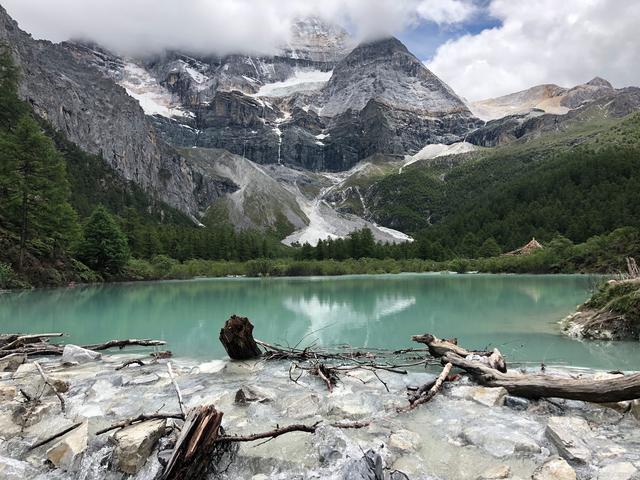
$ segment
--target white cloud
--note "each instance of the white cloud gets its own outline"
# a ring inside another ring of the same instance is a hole
[[[618,87],[637,84],[640,77],[640,2],[633,0],[535,0],[527,1],[493,0],[489,7],[491,15],[501,20],[501,26],[483,31],[476,35],[466,35],[441,46],[427,66],[444,80],[457,92],[471,101],[510,93],[544,83],[553,83],[570,86],[585,82],[596,76],[606,78]]]
[[[396,34],[419,21],[433,21],[441,24],[458,22],[467,18],[472,0],[206,0],[3,0],[2,4],[24,29],[36,37],[59,41],[77,38],[92,40],[114,50],[131,54],[154,52],[169,48],[205,53],[255,52],[268,54],[286,41],[291,23],[298,16],[317,15],[346,26],[361,40]]]
[[[477,10],[476,6],[472,3],[458,0],[422,0],[417,6],[416,11],[421,18],[432,21],[439,24],[443,24],[460,23],[470,18]]]

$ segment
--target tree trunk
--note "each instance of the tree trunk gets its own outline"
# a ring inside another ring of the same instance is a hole
[[[28,199],[26,187],[23,192],[22,205],[22,220],[20,240],[19,260],[18,269],[21,273],[23,269],[25,248],[26,248],[27,230],[28,212],[28,208],[27,203]]]
[[[595,380],[587,378],[575,379],[538,374],[502,373],[479,362],[467,360],[452,353],[445,354],[442,360],[466,371],[480,384],[489,387],[504,387],[510,394],[532,399],[553,397],[597,403],[612,403],[636,399],[640,398],[640,373],[632,374],[604,380]]]
[[[219,338],[230,358],[234,360],[245,360],[260,357],[262,353],[255,341],[252,334],[253,326],[248,318],[232,315],[225,323],[224,327],[221,329]]]
[[[221,445],[215,441],[218,439],[223,413],[216,410],[214,405],[197,406],[189,411],[179,437],[161,478],[163,480],[204,480],[211,464],[216,459],[215,450]]]

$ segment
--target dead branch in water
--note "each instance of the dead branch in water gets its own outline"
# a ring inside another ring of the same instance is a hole
[[[109,349],[114,348],[122,349],[128,346],[142,346],[149,347],[166,345],[166,342],[161,340],[145,339],[127,339],[123,340],[112,340],[108,342],[97,344],[86,345],[81,347],[89,350],[100,351]]]
[[[117,371],[121,370],[131,365],[147,366],[146,365],[142,360],[138,359],[132,359],[124,362],[119,366],[114,369]]]
[[[428,402],[440,392],[445,381],[446,381],[453,366],[451,363],[447,363],[440,374],[433,383],[429,383],[430,386],[427,390],[426,385],[418,390],[416,395],[412,396],[409,400],[409,405],[405,407],[397,408],[398,413],[409,411],[424,403]]]
[[[60,393],[51,382],[43,370],[39,363],[35,360],[34,364],[45,383],[55,394],[58,398],[60,402],[62,412],[66,411],[65,410],[65,403],[64,399]]]
[[[168,362],[167,365],[167,369],[177,395],[178,403],[181,411],[183,415],[186,415],[186,412],[182,396],[182,394],[176,381],[173,372],[172,367],[170,362]]]
[[[108,427],[103,429],[96,432],[96,435],[100,435],[116,429],[122,429],[134,424],[143,422],[151,420],[166,419],[175,419],[184,420],[185,418],[182,413],[169,413],[165,414],[161,413],[156,413],[154,414],[142,414],[136,417],[131,418],[115,423]]]
[[[296,432],[314,433],[322,422],[319,421],[311,425],[299,424],[295,424],[284,427],[276,427],[275,429],[268,431],[254,434],[241,436],[242,435],[230,435],[220,436],[214,441],[219,442],[249,442],[269,438],[276,438],[287,433]]]

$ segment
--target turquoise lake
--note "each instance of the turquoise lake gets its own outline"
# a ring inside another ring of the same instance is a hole
[[[69,337],[63,341],[81,344],[100,342],[118,338],[156,338],[166,340],[173,354],[199,358],[220,358],[226,355],[218,340],[218,332],[230,314],[247,315],[255,326],[254,336],[270,343],[295,344],[304,338],[303,345],[312,342],[325,346],[348,344],[360,347],[400,348],[412,346],[411,335],[428,332],[441,337],[457,337],[462,345],[471,348],[498,347],[510,361],[537,362],[609,369],[640,369],[640,349],[637,343],[580,341],[562,336],[557,322],[588,297],[599,278],[579,275],[491,275],[404,274],[396,275],[254,279],[240,278],[117,284],[6,293],[0,295],[0,332],[65,332]]]

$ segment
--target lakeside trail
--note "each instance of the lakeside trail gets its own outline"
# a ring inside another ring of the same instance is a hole
[[[37,360],[46,377],[64,397],[65,412],[33,362],[10,366],[6,356],[1,379],[0,428],[0,469],[3,479],[121,479],[123,471],[140,480],[158,479],[173,447],[181,420],[161,418],[101,434],[113,424],[142,414],[177,415],[181,410],[175,390],[179,389],[185,410],[212,403],[224,416],[222,422],[226,435],[248,435],[294,424],[317,425],[313,433],[293,432],[268,441],[242,443],[224,452],[208,478],[225,479],[305,478],[446,479],[475,480],[479,478],[544,479],[630,478],[640,466],[637,447],[640,443],[640,403],[603,405],[557,399],[529,400],[508,395],[505,389],[477,386],[465,377],[444,383],[439,396],[405,414],[397,411],[407,405],[406,389],[433,382],[442,367],[411,367],[406,375],[382,369],[346,371],[329,391],[321,377],[305,373],[288,360],[198,361],[185,357],[152,359],[140,354],[107,354],[89,359],[82,350],[75,350],[77,365],[65,364],[57,357]],[[567,378],[610,378],[612,373],[546,366],[546,374]],[[54,441],[30,450],[33,445],[77,424],[82,425]],[[363,423],[362,428],[338,428],[345,423]],[[28,404],[25,395],[41,398],[37,405]],[[565,472],[565,476],[542,476],[552,470]],[[47,457],[57,468],[43,464]]]

